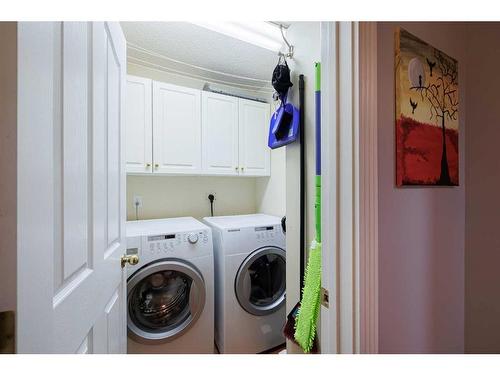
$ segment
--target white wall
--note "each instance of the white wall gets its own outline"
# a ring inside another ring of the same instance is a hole
[[[271,151],[271,177],[262,177],[256,178],[256,208],[258,212],[281,217],[286,214],[286,147],[282,147]]]
[[[292,81],[294,85],[288,98],[298,107],[299,102],[298,85],[298,74],[304,74],[305,86],[305,127],[306,149],[305,162],[306,166],[306,243],[310,244],[315,235],[314,231],[315,163],[315,72],[314,63],[320,61],[320,22],[293,22],[287,32],[287,38],[295,47],[294,58],[289,62],[289,66],[292,71]],[[299,300],[300,242],[299,223],[300,225],[299,205],[300,191],[299,187],[300,175],[299,164],[300,150],[298,144],[287,145],[286,154],[286,180],[287,234],[287,312],[289,312]],[[298,348],[288,343],[287,348],[289,352],[295,352]]]
[[[17,101],[17,22],[0,22],[0,47],[3,51],[0,55],[0,169],[1,176],[0,184],[0,311],[16,310],[16,270],[17,246],[16,242],[17,224],[16,206],[17,200]]]
[[[210,216],[210,205],[207,197],[209,193],[215,193],[216,197],[214,204],[214,215],[250,214],[257,212],[255,178],[188,176],[127,176],[127,220],[135,220],[135,208],[133,204],[134,195],[143,196],[143,207],[139,209],[139,219],[147,219],[171,217],[188,216],[199,218]]]
[[[210,214],[209,203],[207,196],[209,192],[216,192],[215,210],[214,215],[250,214],[260,212],[282,217],[285,213],[285,185],[286,181],[285,160],[285,149],[271,150],[271,177],[246,178],[234,177],[228,177],[138,176],[127,176],[127,218],[131,220],[135,219],[135,208],[133,204],[133,195],[140,195],[143,199],[143,207],[139,213],[139,218],[143,219],[182,216],[191,216],[201,218]],[[139,76],[201,90],[207,81],[188,77],[134,64],[128,64],[128,74]],[[272,101],[270,91],[253,91],[225,86],[233,92],[243,95],[262,98]],[[270,78],[274,67],[270,67]],[[271,104],[271,111],[275,106]]]

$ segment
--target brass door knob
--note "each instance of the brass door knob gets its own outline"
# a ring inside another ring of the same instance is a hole
[[[121,267],[124,268],[127,263],[130,265],[137,265],[139,261],[139,257],[136,255],[123,255],[121,258]]]

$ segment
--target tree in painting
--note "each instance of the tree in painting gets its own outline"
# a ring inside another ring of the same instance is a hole
[[[457,61],[403,30],[398,30],[396,56],[396,121],[397,185],[458,185],[458,65]]]
[[[450,60],[439,51],[435,49],[434,53],[435,61],[433,62],[428,59],[426,59],[430,69],[431,78],[433,69],[436,63],[439,71],[436,81],[440,83],[430,83],[426,86],[422,86],[422,77],[419,78],[419,85],[410,87],[410,90],[414,90],[420,92],[421,100],[428,100],[431,121],[435,117],[440,119],[442,132],[442,145],[441,168],[440,177],[438,181],[438,185],[450,185],[451,183],[447,158],[446,143],[446,129],[445,125],[446,119],[451,120],[457,120],[458,110],[458,95],[456,87],[458,75],[457,64]]]

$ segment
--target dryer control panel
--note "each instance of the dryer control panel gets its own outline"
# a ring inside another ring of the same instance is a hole
[[[256,227],[254,228],[255,234],[255,238],[256,238],[258,242],[267,242],[270,240],[274,240],[275,238],[278,234],[278,229],[281,231],[281,230],[282,229],[277,226],[264,226],[260,227]]]

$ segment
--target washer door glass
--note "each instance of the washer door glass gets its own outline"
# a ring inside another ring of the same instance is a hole
[[[128,324],[129,332],[133,337],[148,340],[157,340],[168,341],[185,333],[188,329],[198,318],[203,309],[205,298],[203,279],[196,269],[190,265],[177,261],[162,261],[145,267],[132,276],[128,283]]]
[[[285,250],[274,247],[266,247],[255,251],[244,260],[237,274],[235,284],[236,296],[241,306],[248,312],[254,315],[267,315],[279,309],[285,302],[286,278],[286,265]]]

